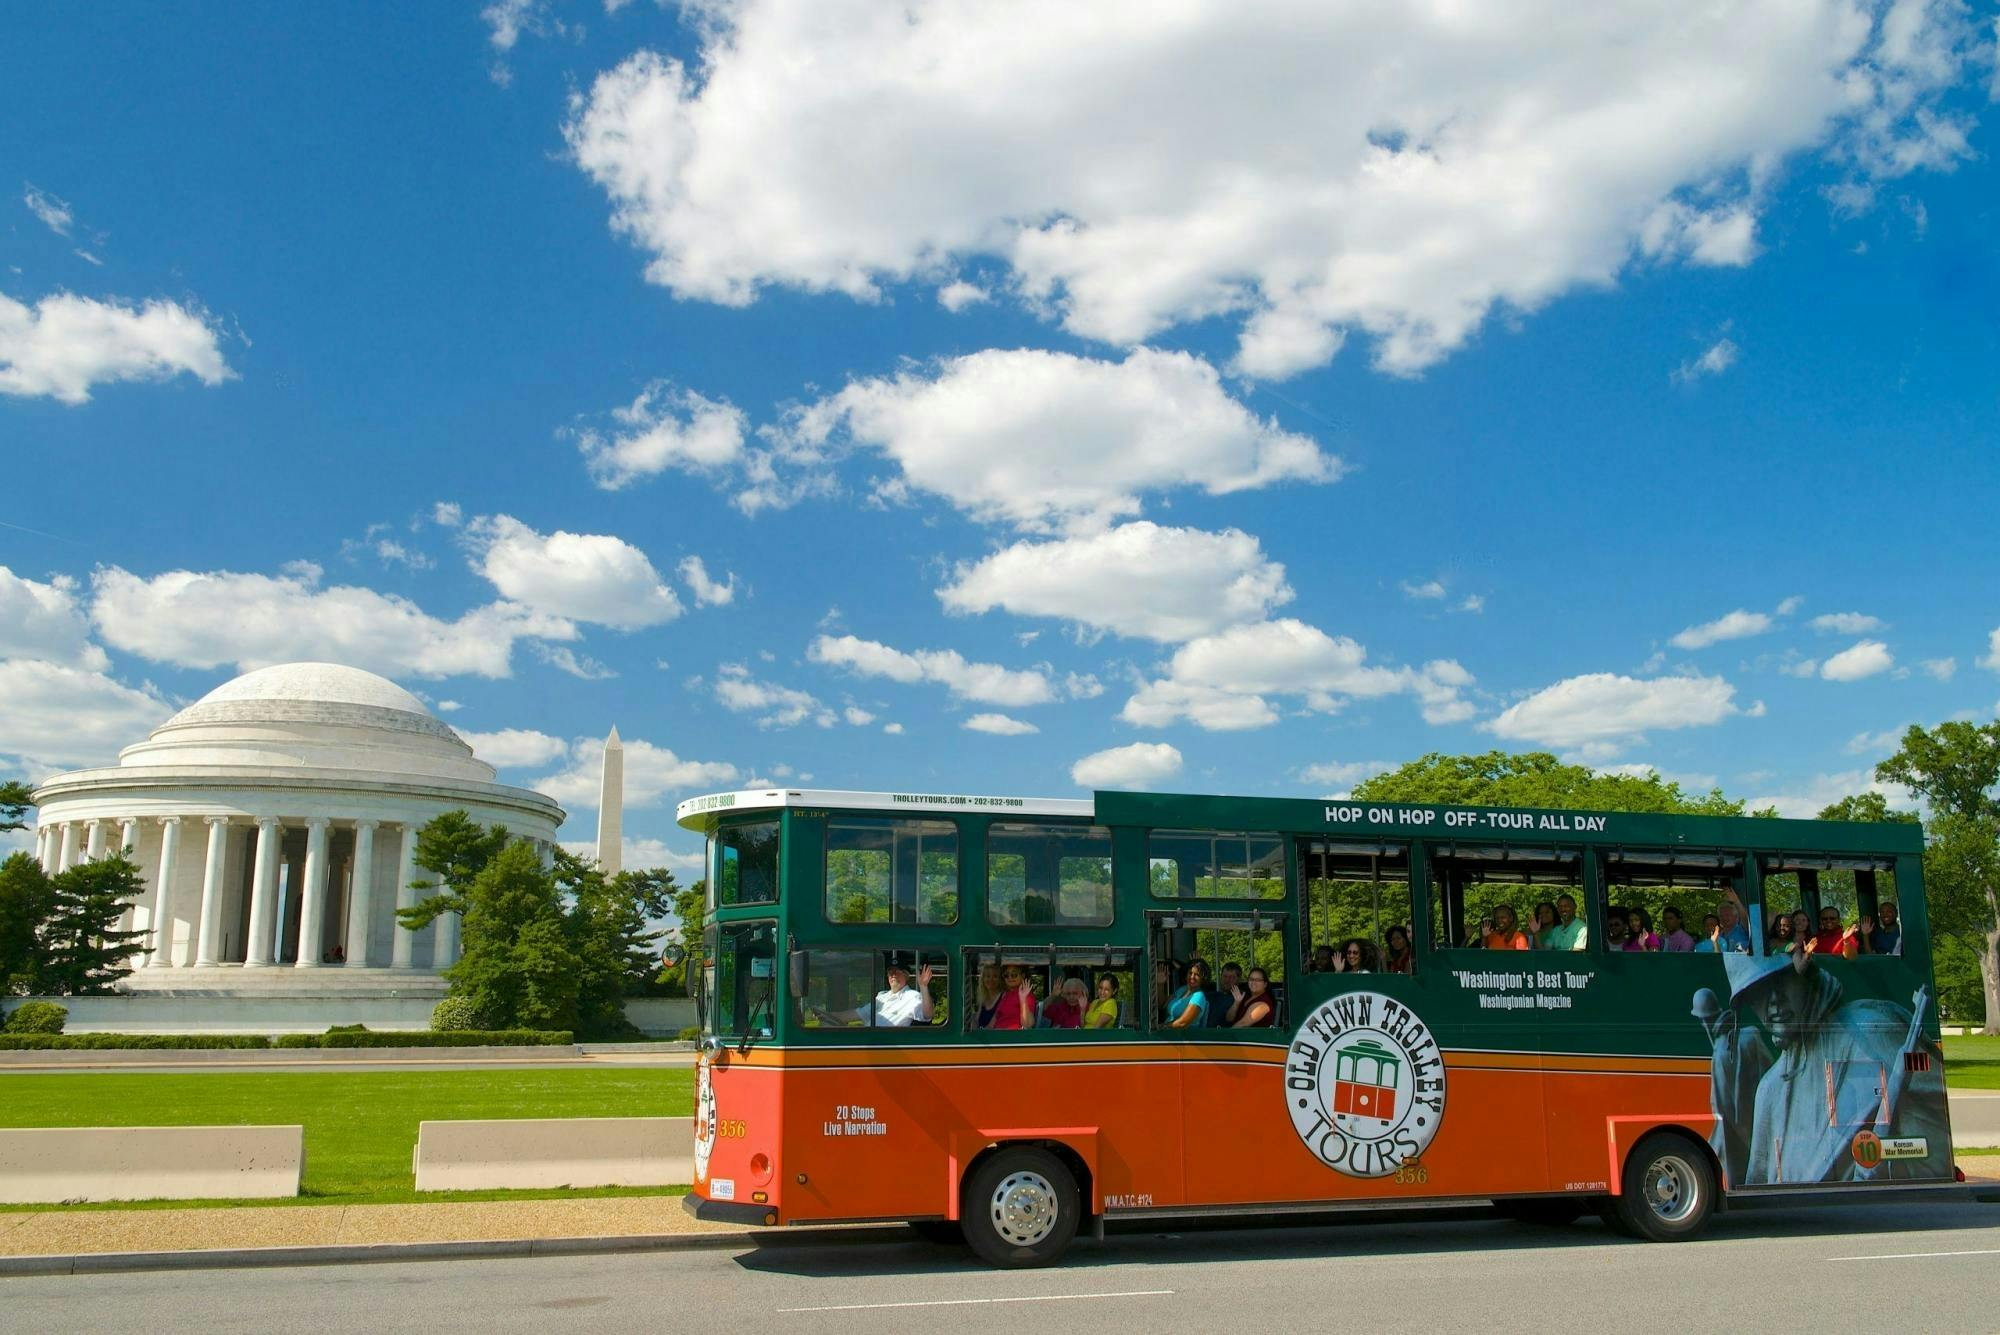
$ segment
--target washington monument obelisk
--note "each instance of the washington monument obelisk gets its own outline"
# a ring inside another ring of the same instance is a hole
[[[618,875],[622,865],[623,749],[615,725],[605,741],[602,762],[596,848],[597,861],[606,878]]]

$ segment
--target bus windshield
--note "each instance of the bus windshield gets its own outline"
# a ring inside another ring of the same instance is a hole
[[[704,1036],[725,1038],[773,1036],[776,974],[775,923],[765,920],[714,925],[708,927],[704,987]]]

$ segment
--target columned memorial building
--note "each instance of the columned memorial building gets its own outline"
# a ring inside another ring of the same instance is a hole
[[[419,1021],[444,988],[436,974],[456,959],[458,918],[446,914],[418,933],[401,927],[394,911],[418,901],[423,873],[413,863],[417,830],[452,808],[550,849],[565,812],[546,795],[496,782],[496,771],[410,693],[374,673],[327,663],[297,663],[258,669],[220,686],[120,754],[117,766],[60,774],[37,788],[37,855],[50,873],[123,848],[149,883],[125,925],[146,934],[122,990],[134,997],[210,999],[188,1027],[225,1027],[233,1011],[249,1029],[323,1009],[344,1020]],[[296,1007],[277,1003],[307,998],[384,1004]]]

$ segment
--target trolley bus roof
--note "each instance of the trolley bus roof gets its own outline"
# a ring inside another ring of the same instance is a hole
[[[856,811],[959,813],[1042,816],[1093,817],[1095,804],[1092,800],[914,792],[859,792],[855,791],[775,788],[708,794],[684,800],[677,805],[676,823],[693,832],[707,832],[719,816],[744,811],[773,810],[786,807]]]

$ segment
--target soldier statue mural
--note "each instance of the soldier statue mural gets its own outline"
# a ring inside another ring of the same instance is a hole
[[[1724,955],[1730,990],[1728,1009],[1705,987],[1694,994],[1693,1009],[1712,1045],[1712,1103],[1717,1122],[1711,1139],[1730,1187],[1904,1179],[1950,1179],[1953,1170],[1940,1052],[1923,1032],[1931,993],[1920,987],[1909,1006],[1885,999],[1844,999],[1840,981],[1809,952],[1778,956]]]

